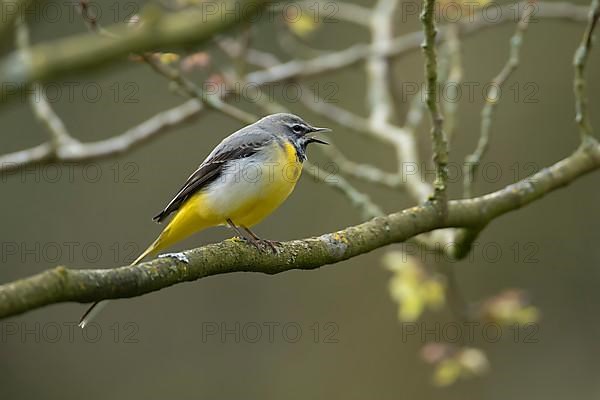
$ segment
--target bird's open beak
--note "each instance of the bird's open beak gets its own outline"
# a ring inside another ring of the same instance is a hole
[[[317,143],[327,145],[329,145],[329,143],[323,140],[316,138],[312,137],[308,137],[306,141],[307,144],[312,143]]]
[[[307,138],[307,144],[312,143],[317,143],[327,145],[330,143],[312,136]],[[320,133],[331,132],[331,129],[327,128],[323,128],[313,127],[312,133]]]

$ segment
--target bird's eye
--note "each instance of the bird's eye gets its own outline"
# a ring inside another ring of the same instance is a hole
[[[303,126],[299,125],[294,125],[293,127],[292,125],[292,130],[296,133],[302,133],[304,130]]]

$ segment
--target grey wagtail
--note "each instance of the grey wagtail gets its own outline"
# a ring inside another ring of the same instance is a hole
[[[329,144],[309,134],[320,132],[327,132],[331,129],[313,127],[296,115],[280,113],[267,116],[235,132],[223,140],[206,158],[167,205],[153,220],[160,223],[171,214],[175,215],[158,237],[131,265],[136,265],[146,256],[154,254],[195,233],[210,227],[228,225],[242,238],[259,249],[269,248],[276,250],[273,242],[261,239],[249,229],[270,214],[285,201],[294,188],[300,176],[307,146],[311,143]],[[83,329],[108,301],[95,302],[81,318],[79,325]]]

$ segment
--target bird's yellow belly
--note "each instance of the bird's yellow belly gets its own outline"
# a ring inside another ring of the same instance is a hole
[[[270,214],[284,202],[293,190],[295,186],[296,180],[282,179],[277,179],[266,184],[260,194],[252,198],[248,199],[247,204],[232,214],[230,218],[237,224],[249,227],[258,223]],[[298,169],[298,176],[300,171]]]

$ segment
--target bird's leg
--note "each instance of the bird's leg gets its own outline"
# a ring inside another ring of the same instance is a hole
[[[247,227],[245,226],[240,226],[256,241],[265,244],[270,247],[273,252],[278,253],[279,249],[275,246],[280,246],[281,242],[271,240],[263,239],[259,237],[252,231]]]
[[[262,250],[262,247],[260,245],[260,240],[258,240],[253,236],[255,235],[250,235],[250,236],[243,231],[239,229],[237,225],[230,219],[226,219],[226,220],[228,224],[239,236],[241,238],[255,247],[260,250]]]

